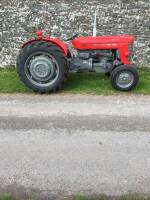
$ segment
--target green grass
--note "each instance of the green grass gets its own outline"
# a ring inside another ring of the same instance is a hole
[[[59,92],[64,94],[68,93],[81,94],[87,94],[106,95],[111,95],[124,94],[124,92],[120,92],[115,90],[111,87],[110,80],[107,76],[101,74],[91,73],[77,73],[73,74],[70,74],[68,81],[64,84],[63,90],[59,91]],[[0,93],[31,93],[31,91],[21,83],[19,79],[15,70],[10,70],[6,69],[8,70],[0,70]],[[148,68],[144,68],[139,70],[140,77],[140,81],[138,85],[133,91],[126,93],[127,94],[143,94],[145,95],[150,94],[150,69]]]
[[[2,196],[1,195],[0,200],[16,200],[16,199],[8,195],[4,195],[6,196]]]
[[[142,195],[128,195],[117,197],[110,197],[103,195],[102,196],[92,197],[82,197],[84,196],[75,197],[72,199],[70,200],[150,200],[150,197]]]
[[[87,197],[81,196],[71,197],[67,197],[55,198],[58,200],[64,200],[62,199],[67,200],[150,200],[150,196],[144,195],[128,195],[117,197],[111,197],[103,195],[99,196],[95,196]],[[9,196],[2,196],[4,197],[0,197],[0,200],[23,200],[20,198],[21,199],[11,197]],[[26,200],[40,200],[40,198],[30,198],[30,197],[26,199],[24,198],[22,199]],[[47,200],[49,199],[53,199],[51,198],[46,198]]]

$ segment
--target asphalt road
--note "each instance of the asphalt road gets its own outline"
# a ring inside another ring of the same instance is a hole
[[[65,96],[53,95],[46,96],[30,95],[0,95],[0,191],[7,191],[19,188],[30,191],[35,189],[46,194],[63,194],[67,195],[76,194],[96,194],[119,195],[129,193],[150,193],[150,97],[143,96],[119,96],[115,97],[91,96],[82,96],[78,95],[74,96],[69,95]]]

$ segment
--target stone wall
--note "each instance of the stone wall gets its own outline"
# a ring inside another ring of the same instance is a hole
[[[108,34],[134,34],[137,40],[136,45],[136,53],[134,60],[141,66],[150,66],[150,0],[0,0],[0,60],[1,66],[14,65],[20,44],[28,38],[33,37],[36,28],[44,28],[47,34],[51,33],[51,35],[59,37],[63,39],[73,34],[72,33],[77,31],[82,34],[92,34],[92,24],[94,12],[96,9],[98,12],[98,24],[97,26],[99,35]]]

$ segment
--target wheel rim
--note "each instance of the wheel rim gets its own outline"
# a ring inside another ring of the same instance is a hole
[[[123,89],[131,87],[134,81],[134,75],[129,71],[122,71],[124,72],[119,73],[117,77],[116,78],[116,84],[121,88],[125,88]]]
[[[29,56],[25,64],[25,73],[28,79],[34,84],[41,87],[49,86],[53,84],[57,79],[59,75],[59,66],[55,58],[51,55],[46,52],[36,52]]]

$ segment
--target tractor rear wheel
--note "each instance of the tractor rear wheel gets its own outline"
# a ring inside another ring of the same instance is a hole
[[[139,76],[137,71],[134,67],[128,66],[122,66],[124,65],[120,66],[114,69],[111,74],[111,82],[113,87],[118,90],[125,91],[129,91],[133,89],[137,84],[139,80]]]
[[[55,92],[61,88],[64,82],[67,78],[68,72],[67,61],[63,53],[59,47],[50,43],[42,41],[38,41],[27,45],[26,47],[21,50],[19,55],[17,59],[17,71],[21,80],[25,85],[31,89],[36,92],[43,93]]]

